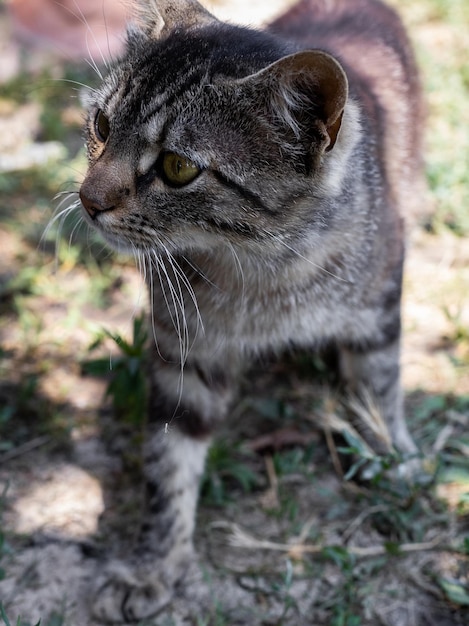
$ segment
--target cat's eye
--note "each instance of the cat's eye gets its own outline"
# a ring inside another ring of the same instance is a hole
[[[103,142],[106,142],[109,136],[110,132],[110,125],[108,117],[104,113],[100,108],[96,114],[95,121],[95,132],[98,139]]]
[[[199,167],[184,157],[172,152],[166,152],[163,157],[163,173],[168,183],[175,186],[182,186],[186,185],[196,178],[201,171]]]

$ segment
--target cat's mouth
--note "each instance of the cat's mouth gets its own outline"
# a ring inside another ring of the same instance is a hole
[[[86,222],[100,233],[100,234],[110,246],[118,252],[128,254],[135,250],[135,244],[134,246],[121,235],[123,234],[117,234],[111,230],[108,220],[117,207],[113,206],[103,208],[97,203],[88,198],[80,191],[80,198],[82,205],[82,215]]]

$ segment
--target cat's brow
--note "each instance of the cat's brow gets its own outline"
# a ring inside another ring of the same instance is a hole
[[[164,106],[167,105],[169,98],[169,89],[161,93],[157,93],[151,97],[151,101],[145,108],[142,113],[141,122],[142,124],[146,124],[153,121],[156,116],[161,113]]]
[[[142,123],[146,123],[161,112],[164,105],[168,109],[174,106],[184,95],[192,90],[195,86],[200,85],[202,79],[202,75],[199,68],[193,67],[186,67],[184,73],[175,77],[169,82],[169,86],[160,93],[151,94],[148,105],[144,111],[141,120]],[[158,81],[160,85],[164,85],[164,81]]]

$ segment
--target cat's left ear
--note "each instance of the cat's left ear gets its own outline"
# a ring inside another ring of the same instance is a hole
[[[288,126],[299,140],[311,124],[317,126],[324,138],[322,149],[329,152],[335,145],[341,125],[344,110],[348,95],[348,81],[342,66],[330,54],[317,50],[306,50],[283,58],[257,73],[239,81],[261,89],[267,100],[266,104],[274,120]]]
[[[133,0],[132,5],[133,20],[138,29],[142,31],[147,36],[153,39],[158,39],[165,36],[172,30],[176,28],[190,28],[204,25],[212,21],[216,21],[216,18],[210,13],[196,0]]]

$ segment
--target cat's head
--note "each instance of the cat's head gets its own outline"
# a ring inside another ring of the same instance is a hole
[[[126,53],[112,68],[100,87],[88,94],[87,140],[89,169],[80,191],[85,216],[115,247],[177,251],[208,250],[227,243],[254,249],[266,238],[299,231],[316,218],[305,214],[304,198],[314,193],[320,174],[336,144],[347,98],[347,78],[338,62],[321,51],[297,51],[269,34],[220,23],[194,0],[142,0],[137,5],[137,19],[129,29]]]

